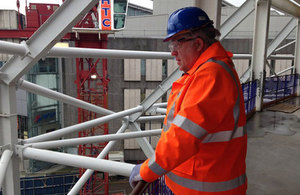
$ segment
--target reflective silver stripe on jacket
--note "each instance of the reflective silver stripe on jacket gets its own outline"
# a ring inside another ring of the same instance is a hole
[[[160,176],[161,176],[167,173],[167,171],[160,166],[160,165],[155,162],[155,154],[153,154],[153,155],[149,161],[148,162],[148,167],[155,173]]]
[[[231,190],[236,188],[242,185],[246,182],[246,175],[244,174],[231,180],[220,182],[203,182],[195,180],[189,179],[182,177],[179,176],[171,172],[170,171],[167,175],[169,178],[170,179],[177,184],[190,189],[203,192],[218,192]]]
[[[232,136],[234,133],[236,131],[238,127],[238,123],[240,114],[240,99],[239,86],[235,76],[234,75],[233,71],[230,68],[225,62],[218,60],[212,59],[210,59],[206,62],[212,62],[216,63],[220,65],[230,74],[234,81],[236,85],[238,96],[233,109],[234,123],[234,127]]]
[[[246,131],[244,127],[238,127],[236,131],[229,130],[227,131],[222,131],[214,133],[208,134],[206,136],[202,141],[202,143],[222,142],[227,142],[234,138],[244,137],[242,136],[246,135]]]
[[[163,128],[165,133],[167,130],[168,132],[168,128],[169,129],[174,118],[175,104],[176,102],[174,101],[173,105],[170,110],[167,116],[167,125],[164,124]]]
[[[176,100],[173,102],[173,104],[167,116],[167,125],[163,124],[163,128],[164,132],[168,131],[169,127],[170,128],[172,121],[173,123],[175,109],[176,101]],[[179,98],[181,93],[181,90],[178,94],[176,99]]]
[[[187,118],[180,115],[176,115],[175,119],[173,120],[173,124],[174,124],[179,127],[183,129],[187,132],[191,134],[197,138],[199,139],[203,137],[206,133],[207,135],[207,131],[197,124]]]

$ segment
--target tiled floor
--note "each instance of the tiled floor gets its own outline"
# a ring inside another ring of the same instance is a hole
[[[258,112],[247,122],[248,140],[247,166],[248,186],[247,195],[300,195],[300,110],[298,110],[293,113],[288,113],[269,111],[265,110],[262,112]],[[299,105],[300,101],[300,96],[287,102]]]

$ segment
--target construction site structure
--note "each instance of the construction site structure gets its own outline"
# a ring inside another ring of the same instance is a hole
[[[74,26],[72,31],[65,35],[62,41],[66,42],[73,41],[76,47],[103,49],[107,49],[107,33],[113,33],[113,30],[120,30],[124,29],[128,3],[127,0],[105,0],[96,5]],[[108,106],[108,84],[109,80],[107,76],[107,59],[101,58],[76,58],[76,79],[74,83],[77,87],[77,98],[86,102],[105,108]],[[29,7],[26,0],[25,16],[20,13],[20,1],[18,0],[16,2],[18,10],[17,19],[17,29],[0,29],[0,38],[26,40],[59,8],[60,4],[36,3],[29,3]],[[81,190],[79,194],[108,194],[109,187],[108,173],[94,172],[88,181]],[[97,157],[105,146],[107,142],[96,144],[84,144],[78,146],[78,155],[93,157]],[[78,132],[78,137],[84,137],[98,135],[104,135],[108,134],[108,123]],[[101,115],[78,107],[78,123],[85,122],[100,117]],[[19,129],[25,130],[23,116],[19,116],[18,121]],[[81,177],[85,171],[82,167],[79,171],[79,177]],[[37,132],[33,133],[29,131],[29,136],[36,136]],[[35,121],[42,120],[39,114],[39,118],[35,117]],[[20,138],[24,138],[24,135],[20,135]]]

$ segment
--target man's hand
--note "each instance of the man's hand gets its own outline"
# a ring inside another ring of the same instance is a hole
[[[143,180],[141,176],[140,175],[140,169],[142,164],[137,164],[139,165],[134,166],[131,172],[130,179],[129,177],[129,182],[132,188],[133,188],[137,185],[138,181],[139,181]]]

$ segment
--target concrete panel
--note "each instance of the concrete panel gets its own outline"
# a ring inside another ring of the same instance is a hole
[[[162,60],[160,59],[147,59],[146,62],[146,81],[162,81]]]
[[[292,66],[292,60],[276,60],[275,63],[275,72],[277,73],[286,69]],[[284,75],[291,74],[291,71],[288,71],[282,74],[280,75]]]
[[[239,77],[241,77],[246,70],[248,69],[249,65],[249,60],[245,59],[237,59],[233,60],[234,65]]]
[[[124,59],[124,80],[127,81],[140,81],[141,79],[141,60],[139,59]]]
[[[13,10],[0,10],[0,29],[17,29],[17,12]]]
[[[168,70],[167,74],[168,76],[174,72],[178,67],[177,63],[175,59],[173,60],[168,59],[167,62],[167,70]]]
[[[124,108],[125,110],[131,108],[135,107],[140,104],[141,94],[141,90],[139,89],[124,89]]]

